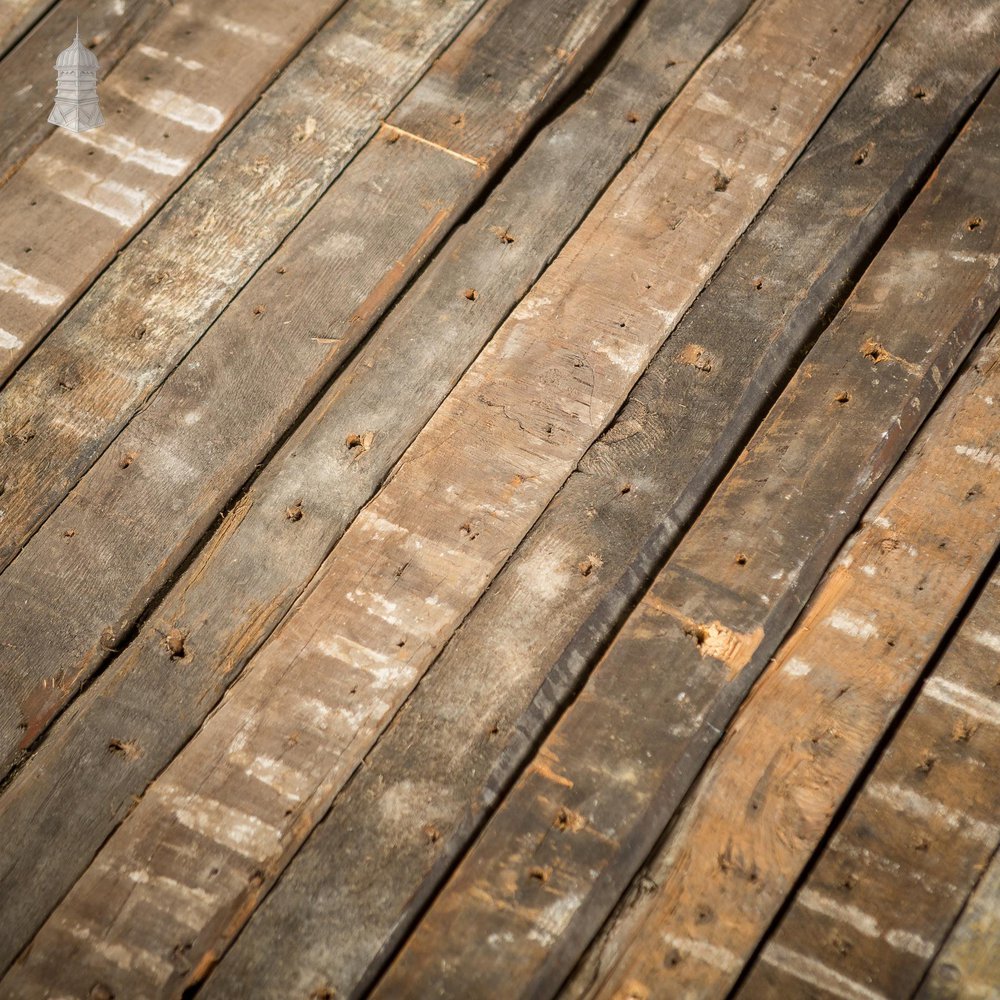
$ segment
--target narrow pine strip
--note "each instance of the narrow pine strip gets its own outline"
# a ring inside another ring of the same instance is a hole
[[[304,0],[290,5],[279,0],[219,0],[209,6],[185,2],[173,4],[146,37],[146,48],[131,50],[102,83],[101,96],[105,127],[78,134],[59,128],[42,143],[0,191],[0,380],[1,384],[130,238],[197,166],[220,138],[342,0]],[[50,368],[45,383],[51,393],[53,381],[72,387],[86,372],[54,374]],[[149,52],[170,53],[162,58]]]
[[[252,485],[136,638],[51,732],[3,797],[0,812],[0,889],[8,919],[0,933],[0,967],[14,958],[121,819],[132,796],[140,794],[202,722],[217,698],[284,614],[359,510],[482,347],[570,234],[683,82],[745,9],[745,0],[724,0],[690,11],[682,0],[654,0],[634,26],[613,64],[578,101],[541,132],[470,221],[454,233],[405,297],[393,308],[321,404]],[[266,962],[276,995],[283,995],[292,974],[307,976],[305,965],[291,960],[283,971]],[[163,668],[170,660],[166,635],[184,639],[183,671]],[[47,829],[47,851],[36,851],[34,830]],[[661,40],[670,32],[669,69]],[[470,286],[479,290],[474,303],[461,294]],[[262,971],[254,974],[256,995],[262,995]],[[434,329],[433,338],[412,334]]]
[[[763,950],[737,996],[790,996],[806,982],[848,982],[885,997],[912,996],[1000,841],[1000,813],[995,776],[1000,766],[1000,675],[995,628],[1000,618],[1000,574],[993,575],[941,659],[924,681],[910,710]],[[787,744],[804,731],[798,723],[784,732],[786,751],[773,757],[773,772],[786,775],[787,791],[797,805],[808,787],[822,787],[826,803],[834,804],[873,731],[891,713],[893,696],[905,687],[925,651],[918,642],[954,607],[953,579],[974,570],[997,535],[1000,470],[991,471],[968,450],[975,439],[983,443],[981,456],[996,455],[1000,437],[995,406],[982,399],[990,379],[979,378],[979,413],[951,401],[922,436],[927,446],[908,467],[885,506],[870,516],[863,532],[879,541],[873,560],[860,567],[865,545],[860,537],[848,555],[850,571],[865,573],[861,594],[877,585],[874,626],[884,634],[905,578],[911,583],[904,620],[891,630],[895,645],[876,654],[860,685],[843,668],[844,660],[830,656],[812,672],[812,684],[849,685],[849,692],[826,710],[811,731],[830,734],[815,746],[832,752],[835,760],[790,773]],[[808,835],[789,852],[741,831],[733,847],[759,866],[764,893],[772,904],[811,847]],[[817,824],[797,821],[797,807],[785,804],[779,821],[817,833]],[[743,900],[739,908],[760,929],[767,906]],[[779,672],[817,643],[805,636],[797,652],[789,647]],[[761,808],[775,818],[774,789],[762,781]],[[763,684],[740,729],[746,733],[766,694]],[[855,650],[841,651],[857,672],[858,654],[868,643],[854,639]],[[978,368],[1000,359],[995,336],[992,350],[979,357]],[[885,580],[885,569],[894,561],[911,570]],[[927,600],[937,594],[943,605],[928,615]],[[922,505],[916,512],[903,506],[904,493]],[[928,501],[942,501],[943,513],[926,510]],[[775,683],[765,678],[773,712]],[[766,820],[759,810],[751,822],[759,830]],[[971,377],[949,395],[970,391]],[[747,896],[729,880],[729,896]],[[842,705],[848,716],[847,726],[835,710]],[[956,419],[953,428],[942,425],[946,414]],[[968,534],[976,524],[982,529],[978,540]],[[964,437],[971,417],[981,421]],[[984,524],[983,505],[994,505]],[[724,751],[733,764],[733,742]],[[711,843],[702,842],[698,853],[711,850]],[[798,688],[811,682],[801,674]],[[841,598],[835,606],[850,612]]]
[[[973,456],[992,456],[1000,445],[1000,430],[992,400],[1000,391],[1000,337],[992,338],[922,430],[908,458],[883,489],[814,596],[800,624],[790,634],[730,727],[665,844],[658,851],[610,932],[600,938],[569,995],[647,997],[662,989],[677,995],[726,996],[798,878],[865,763],[954,620],[1000,541],[1000,476]],[[887,967],[870,979],[845,954],[836,959],[839,941],[849,950],[857,923],[877,936],[882,919],[865,911],[863,893],[841,885],[831,895],[820,889],[804,895],[810,908],[855,925],[836,926],[834,938],[813,939],[816,923],[805,918],[766,953],[790,979],[781,984],[793,995],[796,973],[817,986],[824,975],[890,996],[908,996],[919,981],[925,944],[918,933],[908,937],[898,912],[913,885],[894,877],[894,894],[883,902],[902,948],[898,957],[916,976],[906,988]],[[957,820],[954,829],[981,841],[991,826],[989,784],[959,747],[951,778],[967,778],[949,788],[936,785],[930,748],[913,749],[904,729],[897,742],[901,761],[888,757],[868,787],[876,794],[872,831],[893,840],[878,814],[912,799]],[[922,834],[912,813],[896,820],[908,866],[923,860],[912,852]],[[973,845],[991,852],[998,836],[996,826],[985,842]],[[752,978],[744,995],[758,997],[761,984]],[[932,823],[936,840],[948,825]],[[947,841],[937,851],[959,852]],[[941,899],[934,900],[938,912],[946,920]]]
[[[11,596],[12,611],[1,627],[7,672],[0,737],[6,767],[35,739],[84,678],[96,669],[240,484],[368,329],[464,208],[483,188],[501,161],[624,15],[621,0],[593,0],[585,8],[563,0],[563,8],[541,12],[533,0],[505,1],[494,6],[455,43],[464,60],[479,67],[479,87],[470,89],[449,63],[435,67],[406,99],[418,100],[426,89],[471,116],[494,118],[502,146],[476,146],[474,158],[459,155],[387,126],[353,163],[177,370],[0,578],[0,594],[34,593],[27,602]],[[19,463],[8,471],[8,515],[30,517],[46,500],[45,485],[58,497],[110,442],[120,424],[151,390],[158,366],[128,333],[110,349],[90,316],[91,346],[103,363],[93,372],[82,343],[73,346],[85,359],[71,368],[90,372],[62,411],[36,413],[47,434],[31,421],[10,441]],[[394,22],[389,40],[400,44],[414,29],[437,47],[462,9],[451,7],[442,23],[427,16],[433,5],[409,7],[414,21]],[[157,298],[176,338],[191,335],[171,282]],[[511,59],[502,67],[480,49],[484,26],[507,35]],[[248,226],[269,199],[267,187],[236,211]],[[95,306],[121,323],[122,289],[114,285],[111,297]],[[395,66],[379,47],[362,48],[370,67]],[[16,424],[26,410],[10,399],[13,383],[0,398]],[[336,34],[323,42],[341,53],[353,36]],[[52,369],[40,350],[31,361],[40,378]],[[115,568],[95,582],[92,566],[110,564]],[[122,520],[146,526],[141,533],[121,532]],[[190,269],[204,271],[196,253],[184,260]],[[183,241],[185,232],[172,229],[169,249]],[[371,5],[359,4],[358,18],[371,17]],[[234,351],[254,364],[232,365]],[[375,124],[363,96],[368,131]],[[292,170],[289,181],[297,195],[302,191]],[[213,197],[216,185],[206,180],[205,197]],[[316,87],[326,87],[325,76],[315,75]],[[247,185],[261,186],[247,173]]]
[[[622,400],[627,390],[876,43],[899,4],[870,4],[838,20],[790,0],[772,0],[762,5],[696,75],[558,258],[492,341],[401,461],[389,482],[349,529],[307,598],[262,651],[196,737],[163,773],[36,937],[3,986],[15,995],[31,992],[39,981],[55,985],[111,976],[114,984],[161,980],[179,943],[194,967],[188,978],[196,979],[208,968],[308,833],[398,704]],[[185,898],[200,900],[181,935],[155,915],[174,908],[159,890],[171,879]],[[196,872],[181,860],[187,845],[204,862]],[[801,59],[803,38],[817,45],[816,58]],[[131,971],[108,957],[136,955]],[[87,937],[105,942],[100,952],[84,945]],[[768,58],[746,59],[752,49]]]
[[[0,11],[0,55],[4,54],[22,37],[28,32],[33,24],[42,16],[53,0],[6,0]]]
[[[560,985],[653,846],[721,731],[780,641],[873,491],[895,462],[926,411],[1000,303],[1000,227],[991,222],[986,178],[1000,166],[1000,87],[995,86],[858,285],[625,625],[576,700],[559,721],[381,982],[376,995],[420,995],[430,989],[495,989],[503,981],[514,994],[546,995]]]
[[[995,1000],[1000,979],[1000,853],[994,855],[967,905],[917,994],[917,1000]]]
[[[0,185],[4,182],[39,143],[55,129],[47,120],[54,99],[56,78],[54,66],[57,54],[67,47],[73,39],[79,17],[82,41],[100,58],[99,80],[103,80],[123,56],[144,34],[168,5],[162,0],[60,0],[17,47],[0,61],[0,92],[5,96],[0,111],[0,133],[3,137],[3,148],[0,152]]]
[[[204,991],[210,996],[234,996],[250,981],[262,996],[280,997],[289,986],[348,994],[368,979],[422,906],[494,798],[494,773],[506,740],[525,723],[519,716],[573,632],[620,576],[656,522],[684,522],[712,479],[693,472],[702,461],[714,474],[762,404],[785,360],[800,349],[880,230],[933,158],[993,65],[994,42],[987,25],[972,37],[966,27],[980,4],[974,0],[953,11],[955,23],[944,28],[937,0],[920,0],[909,7],[728,260],[658,354],[613,426],[598,440],[458,631],[209,979]],[[678,29],[666,8],[647,23],[648,73],[657,52],[677,58]],[[24,839],[38,818],[25,816],[15,835],[0,821],[0,840]],[[96,727],[92,715],[78,722],[106,740],[121,733],[121,724]],[[703,350],[715,363],[699,367],[678,361],[691,347]],[[186,617],[156,617],[161,633],[186,627]],[[374,448],[388,428],[373,415],[350,427],[378,427]],[[858,150],[870,144],[880,152],[854,167]],[[60,749],[69,760],[81,752],[82,739]],[[59,801],[74,793],[68,770]],[[718,416],[733,411],[729,426]]]

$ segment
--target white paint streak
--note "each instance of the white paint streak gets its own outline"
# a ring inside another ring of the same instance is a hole
[[[872,782],[866,787],[869,794],[901,811],[924,820],[936,819],[941,822],[949,829],[994,847],[1000,839],[1000,827],[990,823],[975,819],[966,813],[949,808],[940,802],[921,795],[914,791],[895,784]]]
[[[888,1000],[884,995],[871,990],[866,987],[831,969],[820,962],[772,942],[766,946],[762,954],[762,960],[782,969],[797,978],[829,992],[846,1000]]]
[[[966,457],[976,462],[1000,471],[1000,455],[985,447],[972,447],[965,445],[955,445],[955,452],[961,456]]]
[[[139,166],[154,173],[167,176],[178,176],[187,168],[188,163],[184,158],[171,157],[161,151],[140,146],[122,136],[89,132],[79,133],[66,132],[67,134],[83,144],[93,147],[118,159],[122,162]]]
[[[876,629],[870,622],[842,610],[836,610],[826,620],[826,624],[830,627],[845,634],[866,640],[876,634]]]
[[[37,304],[49,306],[59,305],[65,300],[65,293],[51,285],[6,264],[0,262],[0,292],[7,292]]]
[[[1000,653],[1000,635],[991,632],[983,631],[976,631],[971,637],[973,641],[995,652]]]
[[[0,328],[0,349],[4,349],[17,350],[24,346],[22,340],[4,329]]]
[[[140,44],[136,47],[139,52],[151,58],[158,60],[164,60],[171,59],[186,69],[194,71],[198,71],[204,69],[204,65],[198,61],[184,58],[177,55],[171,56],[170,53],[146,44]]]
[[[158,791],[180,824],[247,857],[262,861],[272,855],[280,845],[281,831],[257,817],[225,805],[207,797],[189,793],[175,786],[165,785]]]
[[[146,93],[123,95],[147,110],[194,130],[209,133],[217,131],[223,125],[225,118],[223,112],[216,108],[170,90],[159,89]]]
[[[923,693],[938,701],[965,712],[995,726],[1000,726],[1000,705],[990,699],[955,682],[943,678],[933,677],[924,685]]]
[[[788,675],[796,677],[802,677],[808,675],[812,669],[811,665],[803,660],[796,657],[791,657],[785,662],[784,670]]]
[[[661,936],[663,943],[698,961],[729,973],[739,972],[744,963],[740,957],[725,948],[702,941],[665,933]]]

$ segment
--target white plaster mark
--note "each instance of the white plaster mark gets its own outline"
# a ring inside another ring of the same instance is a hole
[[[690,938],[678,936],[668,933],[664,933],[661,938],[663,943],[698,961],[729,973],[735,973],[740,971],[744,964],[741,958],[727,949],[711,943]]]
[[[1000,635],[986,631],[981,630],[974,632],[971,636],[972,640],[978,644],[995,652],[1000,653]]]
[[[189,793],[175,786],[165,785],[158,791],[170,807],[175,819],[184,826],[246,857],[261,861],[272,855],[280,845],[281,831],[257,817],[243,812],[201,795]]]
[[[958,683],[943,678],[933,677],[923,686],[923,692],[932,698],[1000,728],[1000,704]]]
[[[218,15],[214,15],[211,19],[212,23],[216,25],[226,32],[246,38],[258,44],[276,46],[283,44],[283,39],[278,35],[255,26]]]
[[[845,634],[858,638],[867,639],[876,634],[875,626],[861,618],[842,610],[835,610],[826,620],[826,624],[830,627]]]
[[[166,60],[171,59],[186,69],[193,71],[198,71],[204,69],[204,64],[196,60],[187,59],[178,55],[172,55],[165,51],[146,44],[139,44],[136,48],[141,53],[150,58],[158,60]]]
[[[194,130],[209,133],[217,131],[225,122],[225,115],[219,109],[170,90],[159,89],[146,93],[123,95],[147,110]]]
[[[959,455],[970,459],[975,462],[991,467],[995,470],[1000,471],[1000,455],[985,447],[973,447],[965,445],[956,445],[954,450]]]
[[[789,675],[795,677],[802,677],[808,675],[812,669],[811,665],[799,658],[795,657],[790,657],[786,662],[784,666],[784,671]]]
[[[925,797],[914,791],[895,784],[888,784],[880,782],[871,782],[867,788],[869,794],[901,811],[922,819],[937,819],[950,829],[995,848],[1000,836],[1000,827],[994,824],[975,819],[966,813],[949,808],[939,801]]]
[[[0,349],[17,350],[24,346],[22,340],[4,329],[0,328]]]
[[[810,958],[776,943],[772,942],[766,946],[761,956],[762,960],[777,967],[803,981],[809,983],[845,1000],[889,1000],[882,994],[878,993],[830,968],[817,960]]]
[[[188,161],[182,158],[169,156],[161,151],[141,146],[122,136],[111,134],[99,134],[95,136],[90,132],[77,133],[67,132],[67,135],[84,144],[101,150],[125,163],[136,165],[155,173],[166,176],[178,176],[188,167]]]
[[[62,304],[65,298],[65,294],[54,286],[1,262],[0,263],[0,292],[5,292],[13,294],[39,305],[52,306]]]

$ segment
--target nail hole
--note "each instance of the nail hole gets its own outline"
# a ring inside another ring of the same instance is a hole
[[[914,99],[923,101],[927,99],[927,93],[922,87],[918,86],[912,91],[912,96]]]
[[[716,192],[724,192],[728,187],[731,179],[720,171],[717,171],[714,178],[713,187]]]
[[[745,553],[739,552],[735,559],[735,563],[740,566],[744,566],[748,563],[748,558]]]
[[[465,298],[471,301],[475,301],[478,297],[478,291],[473,288],[467,288],[463,293]]]
[[[871,145],[869,144],[857,151],[854,157],[854,164],[857,166],[861,166],[865,164],[869,157],[871,152]]]
[[[169,630],[164,638],[164,645],[170,654],[171,660],[181,659],[186,656],[185,642],[187,637],[185,633],[176,627]]]
[[[301,520],[303,516],[302,499],[298,500],[292,505],[286,508],[285,513],[286,519],[296,523]]]
[[[834,397],[836,403],[843,405],[850,401],[850,395],[847,391],[843,391]]]
[[[983,219],[980,217],[971,217],[967,223],[967,228],[970,232],[979,229],[983,223]]]

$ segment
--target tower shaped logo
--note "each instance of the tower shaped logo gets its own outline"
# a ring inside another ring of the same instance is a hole
[[[102,126],[105,122],[100,110],[96,88],[97,84],[98,61],[95,55],[80,42],[78,23],[76,36],[72,44],[59,55],[55,64],[57,73],[57,93],[53,109],[48,119],[49,123],[79,132]]]

